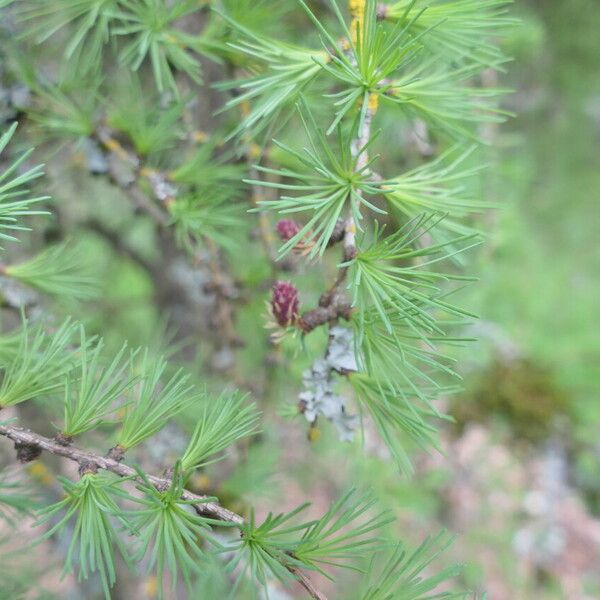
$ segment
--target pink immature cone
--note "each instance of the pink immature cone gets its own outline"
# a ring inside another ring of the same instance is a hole
[[[294,324],[298,318],[299,312],[299,307],[298,290],[291,282],[277,281],[272,290],[271,307],[271,311],[274,318],[281,327],[286,327]]]
[[[278,234],[281,240],[285,242],[291,239],[300,231],[300,227],[294,220],[288,219],[283,219],[277,222],[276,229]]]

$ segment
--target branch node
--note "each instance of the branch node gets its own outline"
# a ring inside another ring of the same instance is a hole
[[[80,463],[79,471],[79,475],[82,477],[87,474],[94,474],[94,475],[98,473],[98,466],[94,463],[90,461],[84,461]]]
[[[71,445],[73,441],[73,437],[62,432],[58,432],[55,436],[54,438],[56,442],[62,446],[67,447]]]
[[[31,462],[37,459],[41,455],[42,451],[40,447],[36,445],[23,443],[15,442],[14,447],[16,451],[17,460],[23,464]]]
[[[124,458],[126,450],[125,448],[117,444],[117,445],[111,448],[110,449],[107,454],[107,457],[120,463]]]
[[[309,333],[318,327],[341,318],[347,321],[351,319],[352,309],[351,305],[343,300],[334,292],[328,292],[322,295],[319,302],[320,306],[303,314],[300,318],[297,323],[298,328],[305,334]]]

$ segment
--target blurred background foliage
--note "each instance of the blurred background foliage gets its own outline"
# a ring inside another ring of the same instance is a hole
[[[323,345],[325,332],[319,331],[307,338],[306,355],[287,339],[277,352],[265,342],[263,323],[271,267],[256,250],[255,233],[241,227],[235,247],[227,248],[234,277],[254,293],[238,302],[236,332],[247,344],[237,352],[236,376],[269,393],[260,404],[276,427],[266,428],[267,442],[248,447],[243,461],[225,476],[219,464],[197,475],[196,488],[216,493],[227,505],[243,512],[246,501],[268,507],[293,505],[298,494],[324,504],[351,481],[371,485],[385,506],[395,510],[400,520],[399,531],[416,542],[443,525],[460,536],[450,556],[467,564],[466,583],[475,590],[488,590],[490,599],[584,599],[600,595],[600,435],[600,242],[600,68],[600,16],[596,0],[516,0],[513,13],[523,21],[504,41],[506,53],[514,57],[499,83],[515,90],[502,103],[517,115],[502,126],[486,131],[493,143],[483,153],[494,166],[480,183],[486,199],[502,207],[482,217],[489,235],[484,245],[471,252],[471,271],[480,281],[460,292],[460,304],[482,316],[469,333],[480,341],[456,352],[466,391],[445,400],[457,423],[444,425],[442,437],[445,456],[424,457],[415,451],[417,471],[413,479],[401,477],[383,449],[366,432],[363,444],[341,445],[326,423],[306,441],[306,426],[294,407],[303,371]],[[134,260],[123,260],[106,238],[81,223],[107,223],[140,255],[152,260],[158,250],[149,220],[134,217],[128,203],[112,185],[80,169],[93,158],[83,145],[65,159],[64,142],[39,145],[37,155],[48,162],[47,190],[56,200],[57,220],[77,237],[79,252],[88,258],[103,288],[96,299],[83,308],[71,303],[63,309],[83,319],[117,348],[126,337],[132,345],[163,346],[167,317],[155,300],[149,273]],[[177,126],[183,103],[157,117],[150,97],[147,106],[128,106],[128,86],[141,84],[116,70],[112,75],[108,122],[131,137],[136,150],[154,167],[171,168],[179,164]],[[72,110],[78,113],[76,134],[87,134],[96,86],[76,81],[68,94],[79,99],[73,107],[59,95],[44,97],[44,115],[32,104],[22,146],[39,138],[35,120],[48,123],[47,107],[54,107],[53,120]],[[264,22],[265,11],[248,10],[249,2],[228,2],[250,28],[255,25],[279,36],[283,30],[304,40],[306,19],[287,1],[275,3],[279,12]],[[384,164],[411,164],[402,140],[403,124],[383,112],[381,144],[386,150]],[[335,269],[326,262],[322,270],[302,269],[294,275],[306,306],[313,305]],[[194,359],[199,367],[212,360],[214,348],[201,340]],[[0,118],[12,118],[13,105],[5,92],[0,100]],[[2,84],[7,90],[15,82],[9,69],[1,68]],[[347,577],[337,597],[351,597],[352,579]],[[40,232],[33,232],[27,247],[43,247]],[[210,100],[214,105],[196,109],[211,115],[220,101]],[[54,236],[52,226],[42,234],[46,241]],[[219,386],[222,378],[213,374],[210,385]],[[191,341],[180,336],[178,342],[183,348]],[[239,172],[225,175],[239,182]]]

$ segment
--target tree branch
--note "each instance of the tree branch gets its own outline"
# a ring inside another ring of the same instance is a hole
[[[340,317],[349,320],[352,312],[351,306],[345,299],[341,288],[347,277],[348,265],[339,269],[337,277],[330,290],[322,295],[319,302],[319,307],[303,314],[299,321],[299,327],[304,333],[308,333],[320,326],[335,320]],[[368,154],[365,148],[370,139],[372,122],[376,107],[369,98],[369,105],[366,110],[363,122],[357,138],[352,143],[352,152],[357,159],[356,172],[362,171],[368,162]],[[345,263],[354,259],[357,253],[356,242],[356,232],[357,228],[351,208],[343,224],[343,237],[338,233],[334,241],[338,242],[338,235],[343,244],[343,259]],[[362,196],[362,190],[356,190],[357,195]]]
[[[170,225],[169,207],[176,201],[178,190],[172,181],[168,172],[154,169],[144,166],[143,157],[127,149],[119,141],[115,133],[106,124],[95,129],[94,137],[104,149],[128,167],[132,173],[132,179],[124,181],[114,163],[109,160],[108,176],[115,185],[125,191],[137,207],[147,213],[155,222],[161,231],[165,231],[174,238]],[[234,311],[231,301],[231,296],[225,292],[226,287],[231,289],[235,287],[230,277],[223,272],[220,262],[221,252],[212,239],[204,236],[204,246],[208,255],[207,266],[211,281],[209,286],[214,294],[215,304],[211,320],[211,332],[216,325],[217,335],[213,335],[216,350],[227,347],[233,350],[242,346],[243,342],[235,332]],[[150,188],[149,198],[139,184],[143,179]],[[194,269],[198,268],[202,261],[197,261],[197,252],[191,265]],[[216,370],[225,371],[232,369],[232,365],[227,363],[225,367]]]
[[[146,178],[151,186],[153,195],[163,206],[167,206],[173,195],[174,189],[167,181],[165,175],[143,167],[141,158],[128,151],[119,143],[110,129],[105,126],[100,126],[94,133],[95,139],[107,150],[130,168],[133,173],[132,181],[123,181],[123,177],[109,160],[108,165],[108,176],[116,186],[124,190],[134,202],[137,207],[147,213],[160,227],[165,228],[169,225],[169,214],[160,206],[149,200],[143,191],[138,185],[139,178],[142,176]]]
[[[312,598],[316,600],[327,600],[327,597],[315,587],[310,578],[303,572],[295,567],[291,566],[287,566],[287,568],[298,580],[301,585],[306,589],[310,596]]]
[[[98,469],[109,471],[121,477],[129,477],[138,481],[143,482],[132,467],[112,459],[72,446],[65,446],[54,440],[20,427],[5,424],[0,426],[0,435],[4,436],[19,444],[35,447],[55,455],[63,457],[82,465],[94,464]],[[222,521],[239,525],[243,524],[244,520],[241,516],[228,510],[213,502],[208,501],[206,496],[198,495],[185,490],[181,498],[201,506],[202,513]],[[148,474],[148,480],[159,489],[167,489],[171,484],[171,480],[154,476]]]
[[[336,284],[332,290],[323,294],[320,298],[318,307],[302,314],[297,324],[300,330],[306,335],[318,327],[341,318],[346,320],[350,320],[352,312],[351,305],[340,291]]]
[[[35,456],[42,450],[78,463],[81,469],[93,472],[101,469],[111,472],[121,477],[128,478],[143,483],[143,481],[132,467],[107,457],[71,446],[64,446],[54,440],[17,426],[0,424],[0,435],[13,441],[18,452],[23,460],[28,456]],[[197,513],[241,528],[246,523],[242,516],[208,499],[208,497],[184,490],[181,499],[191,502]],[[292,565],[283,564],[291,572],[314,600],[327,600],[325,595],[318,590],[307,575]],[[158,489],[167,489],[172,483],[170,479],[147,475],[147,479]],[[31,452],[27,455],[23,454],[23,448],[29,448]]]
[[[352,152],[357,157],[356,172],[362,172],[368,163],[368,154],[365,148],[369,142],[371,134],[371,127],[375,109],[369,96],[369,106],[366,108],[364,118],[359,131],[358,136],[353,142]],[[343,242],[344,248],[344,261],[350,260],[356,256],[356,237],[357,225],[355,222],[352,211],[349,211],[345,227],[345,234]],[[362,190],[357,190],[357,196],[362,197]],[[347,268],[344,268],[344,277],[347,272]]]

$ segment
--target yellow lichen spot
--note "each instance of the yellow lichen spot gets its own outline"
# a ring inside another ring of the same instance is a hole
[[[158,588],[158,582],[156,576],[149,576],[145,583],[145,591],[146,595],[150,598],[154,598],[157,596]]]
[[[196,143],[204,143],[208,141],[209,137],[207,133],[199,130],[192,133],[192,140]]]
[[[243,117],[245,117],[249,115],[251,111],[251,106],[249,102],[250,101],[244,100],[240,105],[240,110]]]
[[[206,490],[210,488],[211,482],[210,478],[207,474],[203,473],[195,473],[191,478],[190,484],[193,489],[198,490]]]
[[[366,5],[366,0],[349,0],[349,7],[352,17],[356,17],[360,15],[364,16]]]
[[[308,431],[308,439],[310,442],[314,442],[319,440],[321,436],[321,432],[319,428],[315,426],[311,426]]]
[[[106,148],[121,158],[122,160],[129,161],[130,158],[127,152],[121,145],[117,140],[111,137],[106,138],[108,139],[103,140],[103,143]]]
[[[118,153],[122,149],[119,143],[113,138],[110,137],[103,141],[105,146],[110,151]]]
[[[366,5],[366,0],[349,0],[349,7],[352,18],[350,30],[353,43],[357,43],[358,31],[360,30],[362,36]]]
[[[54,482],[54,478],[52,474],[43,463],[36,461],[28,465],[28,470],[30,475],[40,483],[46,486],[50,486]]]
[[[379,104],[379,95],[376,93],[371,93],[369,96],[368,107],[369,109],[373,114],[377,112]]]
[[[258,144],[254,143],[250,143],[248,149],[248,155],[251,159],[255,160],[261,157],[261,148]]]
[[[150,168],[146,167],[142,167],[140,170],[140,175],[144,177],[149,178],[157,174],[156,171]]]
[[[353,45],[354,44],[356,44],[358,39],[358,32],[361,27],[360,20],[355,18],[353,18],[351,22],[350,29],[351,37]]]

